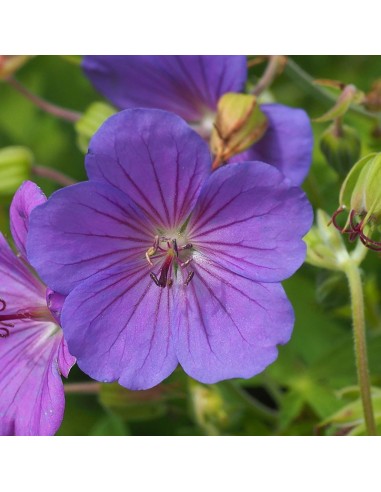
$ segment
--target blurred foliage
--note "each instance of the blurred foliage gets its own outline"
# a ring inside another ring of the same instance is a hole
[[[306,264],[284,286],[295,309],[296,323],[291,342],[279,348],[279,358],[261,374],[249,380],[230,381],[208,386],[192,381],[179,369],[167,380],[151,391],[129,392],[115,384],[103,386],[98,394],[68,394],[65,416],[59,435],[267,435],[361,434],[363,430],[356,383],[348,289],[344,277],[338,273],[324,272]],[[42,112],[5,83],[0,82],[0,148],[7,146],[24,146],[32,151],[36,163],[56,169],[77,180],[86,179],[83,153],[78,146],[78,138],[74,125]],[[76,57],[38,56],[30,60],[17,74],[17,78],[34,93],[56,104],[83,113],[93,102],[105,100],[96,93],[82,73]],[[316,79],[336,79],[367,92],[381,75],[381,57],[363,56],[296,56],[294,61]],[[381,386],[381,325],[380,321],[381,281],[381,263],[378,253],[369,253],[362,267],[367,274],[365,284],[370,367],[376,402],[378,424],[381,420],[381,396],[377,386]],[[342,179],[326,161],[320,149],[319,140],[329,123],[312,122],[315,140],[312,170],[304,186],[315,209],[320,207],[330,214],[338,208],[338,195]],[[285,72],[277,78],[263,98],[305,109],[312,119],[322,114],[333,104],[324,104],[295,83]],[[381,139],[374,136],[374,122],[350,111],[344,119],[361,137],[361,155],[374,151],[381,151]],[[7,217],[10,197],[2,197],[0,204],[0,228],[7,233],[9,225]],[[68,383],[91,381],[75,367],[69,377]],[[41,178],[34,179],[49,196],[57,186]],[[265,65],[258,65],[250,69],[249,82],[256,83]],[[87,122],[80,142],[82,149],[87,137]]]

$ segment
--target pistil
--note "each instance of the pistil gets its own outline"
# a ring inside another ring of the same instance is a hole
[[[173,286],[173,280],[171,277],[173,266],[178,266],[183,269],[188,267],[192,260],[192,257],[188,258],[183,261],[180,259],[180,255],[183,251],[192,249],[192,244],[188,243],[179,247],[176,239],[164,237],[155,236],[153,246],[148,249],[145,256],[150,266],[154,266],[153,260],[161,257],[165,254],[164,260],[158,275],[151,271],[150,277],[157,286],[163,288]],[[194,276],[194,272],[190,271],[187,276],[184,285],[188,285]],[[161,242],[166,244],[166,248],[161,246]]]

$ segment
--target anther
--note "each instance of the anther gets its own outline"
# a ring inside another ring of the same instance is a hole
[[[173,239],[172,241],[172,245],[176,255],[177,258],[178,256],[178,250],[179,252],[176,239]]]
[[[186,279],[184,283],[187,287],[193,278],[194,276],[194,271],[190,271],[192,272],[189,272]]]
[[[181,262],[179,261],[180,266],[183,268],[187,267],[191,262],[192,260],[193,262],[193,258],[190,258],[184,262]]]
[[[156,275],[152,272],[151,271],[150,276],[151,278],[158,287],[161,287],[161,285],[159,280]]]
[[[188,243],[186,244],[179,249],[183,250],[192,249],[193,247],[192,243]]]

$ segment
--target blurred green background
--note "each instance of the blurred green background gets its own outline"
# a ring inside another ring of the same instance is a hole
[[[231,381],[209,386],[192,381],[179,369],[166,381],[150,391],[131,392],[113,384],[86,386],[85,392],[67,394],[66,414],[59,435],[303,435],[347,433],[346,424],[330,417],[356,400],[356,384],[348,288],[344,277],[305,265],[284,285],[295,309],[296,323],[292,340],[285,346],[280,347],[278,360],[263,373],[247,381]],[[11,145],[23,145],[31,149],[38,164],[54,168],[78,180],[85,180],[84,155],[79,149],[73,124],[54,118],[37,108],[4,82],[0,82],[0,148]],[[92,102],[102,100],[84,76],[79,65],[59,56],[39,56],[31,59],[17,74],[17,78],[34,93],[60,106],[83,112]],[[334,79],[353,84],[365,91],[369,91],[374,80],[381,77],[381,57],[367,56],[297,56],[292,59],[313,77]],[[372,384],[381,387],[381,330],[380,311],[381,289],[381,263],[378,253],[369,253],[363,267],[365,273],[366,311]],[[338,194],[342,179],[326,162],[319,148],[319,137],[327,127],[328,123],[313,123],[315,139],[313,166],[304,186],[314,207],[322,208],[330,214],[338,207]],[[304,108],[312,118],[322,115],[329,106],[314,96],[313,86],[310,91],[300,86],[286,70],[275,82],[265,97],[291,106]],[[381,151],[381,140],[371,136],[375,126],[369,119],[350,113],[344,121],[359,131],[362,143],[362,156],[372,150]],[[8,210],[11,196],[0,196],[0,229],[8,234]],[[76,366],[65,383],[90,382]],[[37,182],[49,196],[57,187],[47,180],[36,177]],[[250,82],[255,83],[265,66],[259,65],[250,70]]]

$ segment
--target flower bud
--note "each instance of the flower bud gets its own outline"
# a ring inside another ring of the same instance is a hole
[[[23,55],[0,55],[0,79],[6,79],[12,75],[20,68],[26,63],[31,56]]]
[[[220,435],[224,429],[228,426],[229,418],[223,399],[216,385],[207,386],[192,380],[190,382],[190,395],[192,408],[195,420],[202,430],[208,435]]]
[[[86,110],[79,120],[75,123],[75,127],[77,134],[77,143],[81,151],[85,153],[87,152],[89,143],[92,137],[99,128],[104,122],[104,121],[117,112],[112,106],[102,102],[93,102]]]
[[[322,210],[318,210],[316,225],[312,227],[304,239],[307,245],[307,253],[306,262],[315,266],[332,270],[342,270],[342,266],[349,258],[349,254],[346,248],[341,235],[335,228],[329,227],[330,216]]]
[[[6,147],[0,150],[0,194],[13,194],[25,180],[29,179],[31,169],[34,159],[33,155],[27,148],[19,146],[14,146],[10,147]]]
[[[348,234],[350,241],[354,241],[358,237],[365,246],[376,251],[381,251],[381,242],[371,238],[372,234],[380,224],[381,218],[381,153],[372,153],[358,161],[353,167],[347,176],[341,188],[339,200],[340,206],[333,216],[332,221],[335,226],[340,232]],[[339,226],[337,217],[346,210],[350,211],[344,227]]]
[[[328,163],[341,175],[346,175],[353,165],[359,158],[361,149],[361,141],[356,130],[346,125],[339,127],[335,124],[333,124],[321,135],[320,148]]]
[[[226,161],[234,155],[242,152],[248,148],[261,138],[267,129],[268,123],[266,117],[259,108],[256,97],[249,94],[227,93],[220,98],[218,103],[216,123],[211,136],[211,145],[212,151],[216,158],[214,167],[218,167],[222,163]]]

